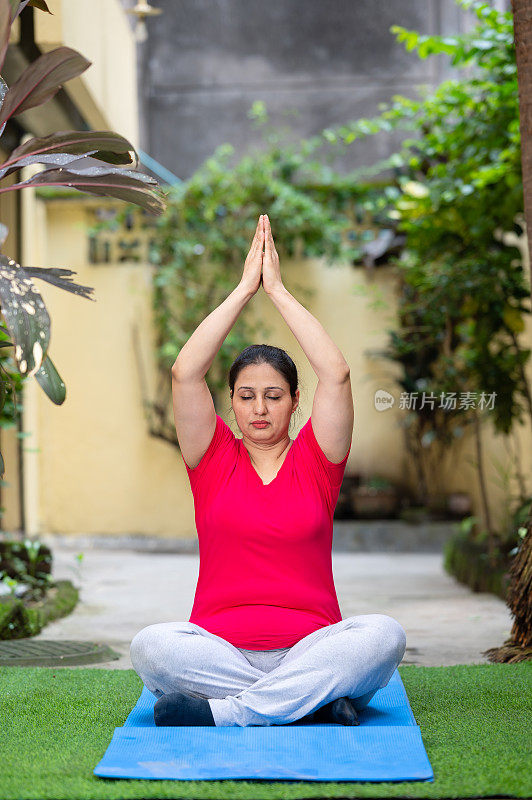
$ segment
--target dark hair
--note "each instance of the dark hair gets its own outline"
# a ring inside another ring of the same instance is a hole
[[[231,396],[233,395],[235,382],[240,371],[245,367],[252,364],[256,364],[265,363],[269,364],[283,375],[288,383],[290,388],[290,394],[294,399],[298,384],[298,380],[297,369],[292,359],[283,349],[267,344],[255,344],[247,347],[237,356],[230,368],[228,380]]]

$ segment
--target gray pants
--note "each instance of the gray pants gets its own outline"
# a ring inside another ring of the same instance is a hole
[[[238,726],[286,724],[298,720],[336,698],[347,696],[351,698],[358,711],[368,703],[377,690],[386,686],[403,657],[406,646],[406,634],[401,625],[392,617],[380,614],[368,614],[349,617],[319,629],[304,637],[292,646],[280,649],[255,651],[238,648],[222,638],[191,622],[173,622],[152,624],[140,630],[131,641],[130,654],[133,667],[149,691],[158,698],[173,691],[182,691],[190,695],[208,699],[216,726]]]

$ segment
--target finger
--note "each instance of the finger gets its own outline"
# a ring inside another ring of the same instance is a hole
[[[254,241],[260,238],[260,232],[262,225],[261,219],[259,216],[259,220],[257,224],[254,236]]]
[[[271,253],[271,232],[268,215],[264,215],[264,221],[265,243],[265,252],[269,254]]]
[[[264,241],[265,237],[264,232],[264,228],[262,227],[259,234],[257,243],[257,247],[261,248],[260,249],[261,254],[262,253],[264,249]]]
[[[272,231],[270,222],[268,217],[267,220],[267,235],[270,241],[271,246],[273,246],[274,245]]]
[[[276,250],[270,223],[269,218],[267,219],[268,233],[268,238],[269,240],[271,253],[274,255],[278,255]]]
[[[255,251],[261,242],[261,238],[262,222],[260,217],[252,242],[251,247],[251,251]]]
[[[263,250],[264,242],[264,217],[261,215],[260,225],[260,229],[258,239],[261,248],[261,252]]]

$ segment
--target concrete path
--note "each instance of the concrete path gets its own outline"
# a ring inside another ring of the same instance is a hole
[[[403,625],[407,634],[407,649],[403,663],[433,666],[488,662],[482,651],[502,643],[510,634],[511,618],[505,603],[493,595],[473,593],[444,572],[440,554],[384,553],[349,553],[333,551],[333,569],[337,594],[343,618],[356,614],[383,613],[393,616]],[[46,626],[35,639],[59,640],[72,639],[106,643],[122,655],[120,659],[92,665],[97,668],[132,668],[129,656],[129,645],[133,637],[141,628],[156,622],[188,619],[191,611],[199,566],[198,555],[191,554],[156,553],[83,547],[62,544],[49,537],[42,537],[52,548],[54,556],[53,576],[57,579],[67,578],[80,588],[80,601],[73,613]],[[75,554],[81,551],[85,555],[79,571]]]

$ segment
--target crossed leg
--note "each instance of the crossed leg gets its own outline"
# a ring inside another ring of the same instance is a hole
[[[130,655],[133,667],[145,685],[157,698],[174,691],[183,691],[192,696],[204,698],[224,698],[251,686],[266,673],[252,665],[236,647],[222,638],[193,623],[185,621],[151,624],[139,631],[132,640],[130,647]]]
[[[267,673],[252,666],[236,647],[193,623],[161,623],[142,629],[131,642],[131,655],[133,666],[149,690],[157,696],[176,690],[208,699],[216,726],[238,726],[286,724],[297,720],[338,697],[347,696],[351,698],[356,709],[363,708],[377,690],[387,684],[406,651],[406,635],[400,624],[388,615],[370,614],[350,617],[337,623],[320,628],[297,642],[284,656],[280,664]]]

